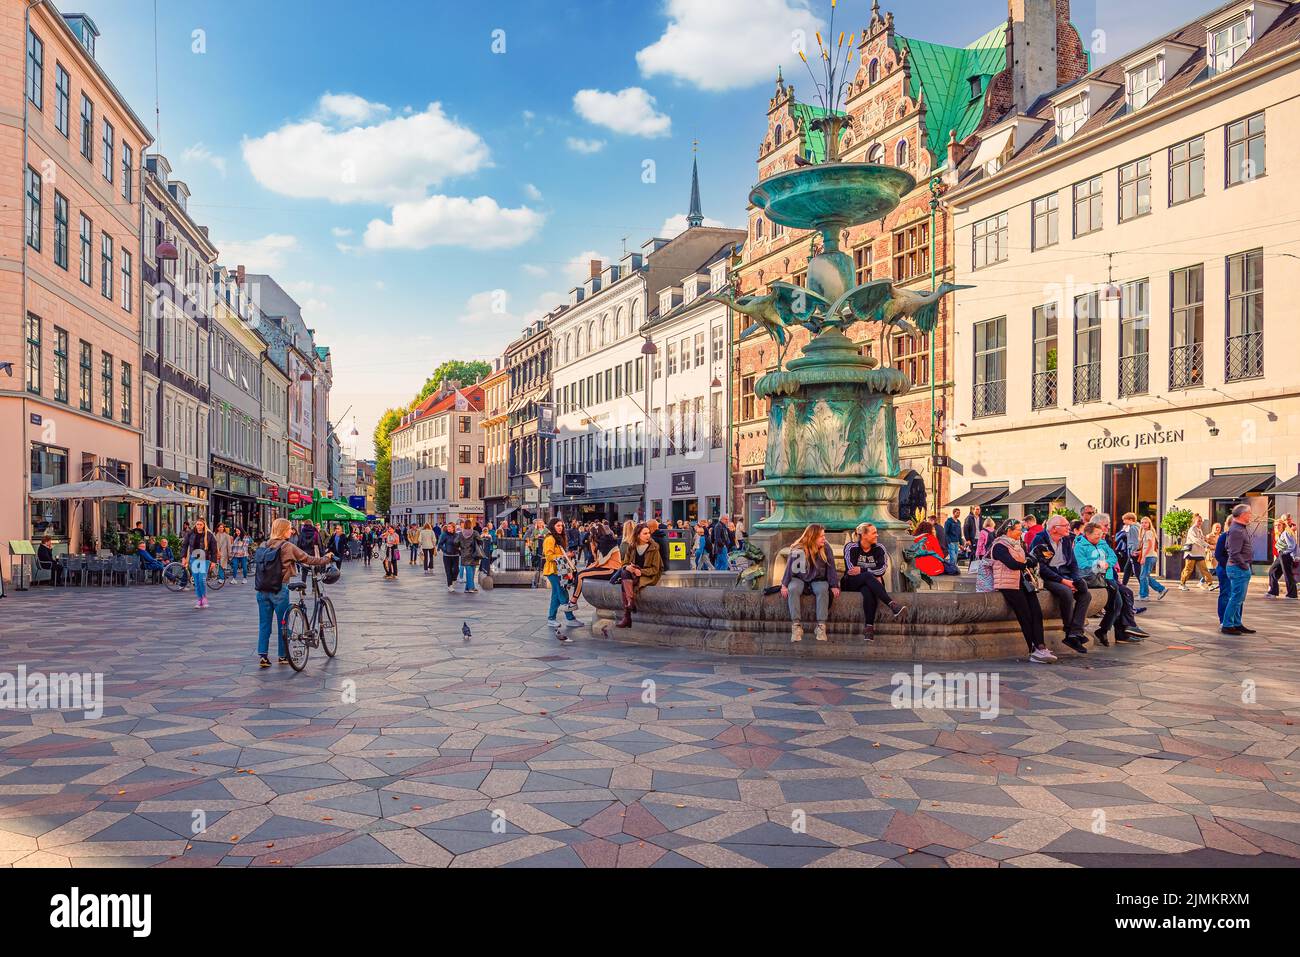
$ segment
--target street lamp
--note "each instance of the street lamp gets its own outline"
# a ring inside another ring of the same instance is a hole
[[[657,355],[658,349],[654,342],[649,338],[647,337],[640,350],[643,355]]]

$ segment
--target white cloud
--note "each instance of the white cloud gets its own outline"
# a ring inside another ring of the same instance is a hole
[[[217,241],[221,261],[226,264],[247,266],[251,272],[267,272],[283,269],[286,264],[286,254],[298,249],[298,240],[295,236],[272,233],[257,239]]]
[[[204,143],[198,142],[184,150],[182,154],[183,161],[194,163],[206,163],[215,168],[222,178],[226,177],[227,164],[225,158],[211,152]]]
[[[580,90],[574,97],[574,109],[582,117],[592,123],[606,127],[618,133],[647,137],[665,136],[671,132],[671,118],[656,111],[654,97],[641,87],[630,87],[614,93],[591,89]]]
[[[605,147],[605,142],[601,140],[572,137],[566,138],[566,145],[571,151],[588,155],[600,152]]]
[[[687,216],[684,212],[667,218],[659,231],[655,235],[660,238],[671,239],[676,237],[687,229]],[[701,224],[708,227],[725,227],[726,223],[706,217]]]
[[[594,250],[586,250],[576,255],[565,264],[562,275],[565,280],[575,286],[584,282],[590,277],[590,261],[595,260],[601,260],[602,267],[611,263],[611,257]]]
[[[320,114],[327,119],[336,119],[348,126],[353,126],[386,116],[392,111],[384,104],[371,102],[355,94],[336,94],[328,92],[321,96],[318,106]]]
[[[509,311],[509,294],[503,288],[476,293],[470,297],[457,321],[462,324],[475,325],[490,323],[506,323],[512,325],[518,321]]]
[[[522,118],[526,124],[531,123],[535,119],[536,115],[532,110],[522,110]]]
[[[528,199],[536,202],[542,200],[543,196],[540,190],[533,183],[526,183],[523,187],[524,192]]]
[[[532,239],[544,222],[544,216],[528,207],[502,208],[492,197],[482,196],[472,199],[434,195],[417,201],[397,203],[391,211],[391,222],[375,219],[370,222],[364,235],[364,244],[369,249],[423,249],[436,245],[459,245],[477,249],[511,248]]]
[[[824,29],[824,22],[809,10],[809,0],[667,0],[669,22],[662,37],[635,55],[641,72],[646,78],[664,74],[713,92],[742,88],[773,78],[777,64],[792,67],[799,63],[797,49],[802,37],[805,51],[817,49],[813,32]]]
[[[440,103],[434,102],[420,113],[387,119],[373,125],[338,129],[318,120],[289,123],[258,138],[245,138],[242,145],[244,158],[252,174],[262,186],[274,192],[298,198],[325,199],[334,202],[398,203],[423,198],[429,187],[436,186],[448,178],[472,173],[489,164],[489,149],[476,132],[446,116]]]
[[[525,263],[520,268],[528,275],[537,278],[545,277],[549,273],[545,267],[529,263]]]
[[[336,238],[345,238],[352,235],[353,231],[351,228],[336,227],[331,228],[331,234]]]

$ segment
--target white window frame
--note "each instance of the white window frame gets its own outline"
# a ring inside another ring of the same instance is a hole
[[[1164,57],[1157,57],[1142,64],[1130,71],[1127,76],[1127,104],[1129,109],[1136,111],[1145,106],[1162,88],[1164,80]]]
[[[1056,108],[1057,130],[1057,137],[1060,143],[1067,143],[1087,122],[1090,116],[1089,98],[1086,92]]]
[[[1249,11],[1209,32],[1207,45],[1210,70],[1211,76],[1217,76],[1231,69],[1244,55],[1253,43],[1253,31],[1254,17]],[[1238,27],[1242,27],[1242,38],[1234,38],[1233,34]],[[1220,38],[1226,38],[1226,43],[1221,47]]]

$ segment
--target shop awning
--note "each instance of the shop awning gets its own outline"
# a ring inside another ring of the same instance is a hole
[[[1300,495],[1300,474],[1293,477],[1269,490],[1265,494],[1273,496],[1278,495]]]
[[[1066,486],[1060,483],[1029,484],[1010,493],[1000,504],[1009,504],[1026,505],[1041,502],[1048,502],[1066,498],[1067,491]]]
[[[1014,132],[1014,128],[1008,128],[982,138],[970,167],[971,171],[986,166],[992,161],[1001,158]]]
[[[1212,476],[1208,481],[1181,495],[1179,499],[1212,500],[1237,499],[1247,493],[1275,483],[1277,478],[1273,472],[1255,472]]]
[[[971,506],[983,506],[999,502],[1008,492],[1009,487],[1006,483],[999,486],[973,488],[958,498],[949,502],[946,507]]]

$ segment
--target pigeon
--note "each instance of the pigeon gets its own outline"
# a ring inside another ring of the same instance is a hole
[[[471,636],[471,630],[467,622],[462,622],[462,633],[465,640],[469,640]]]

